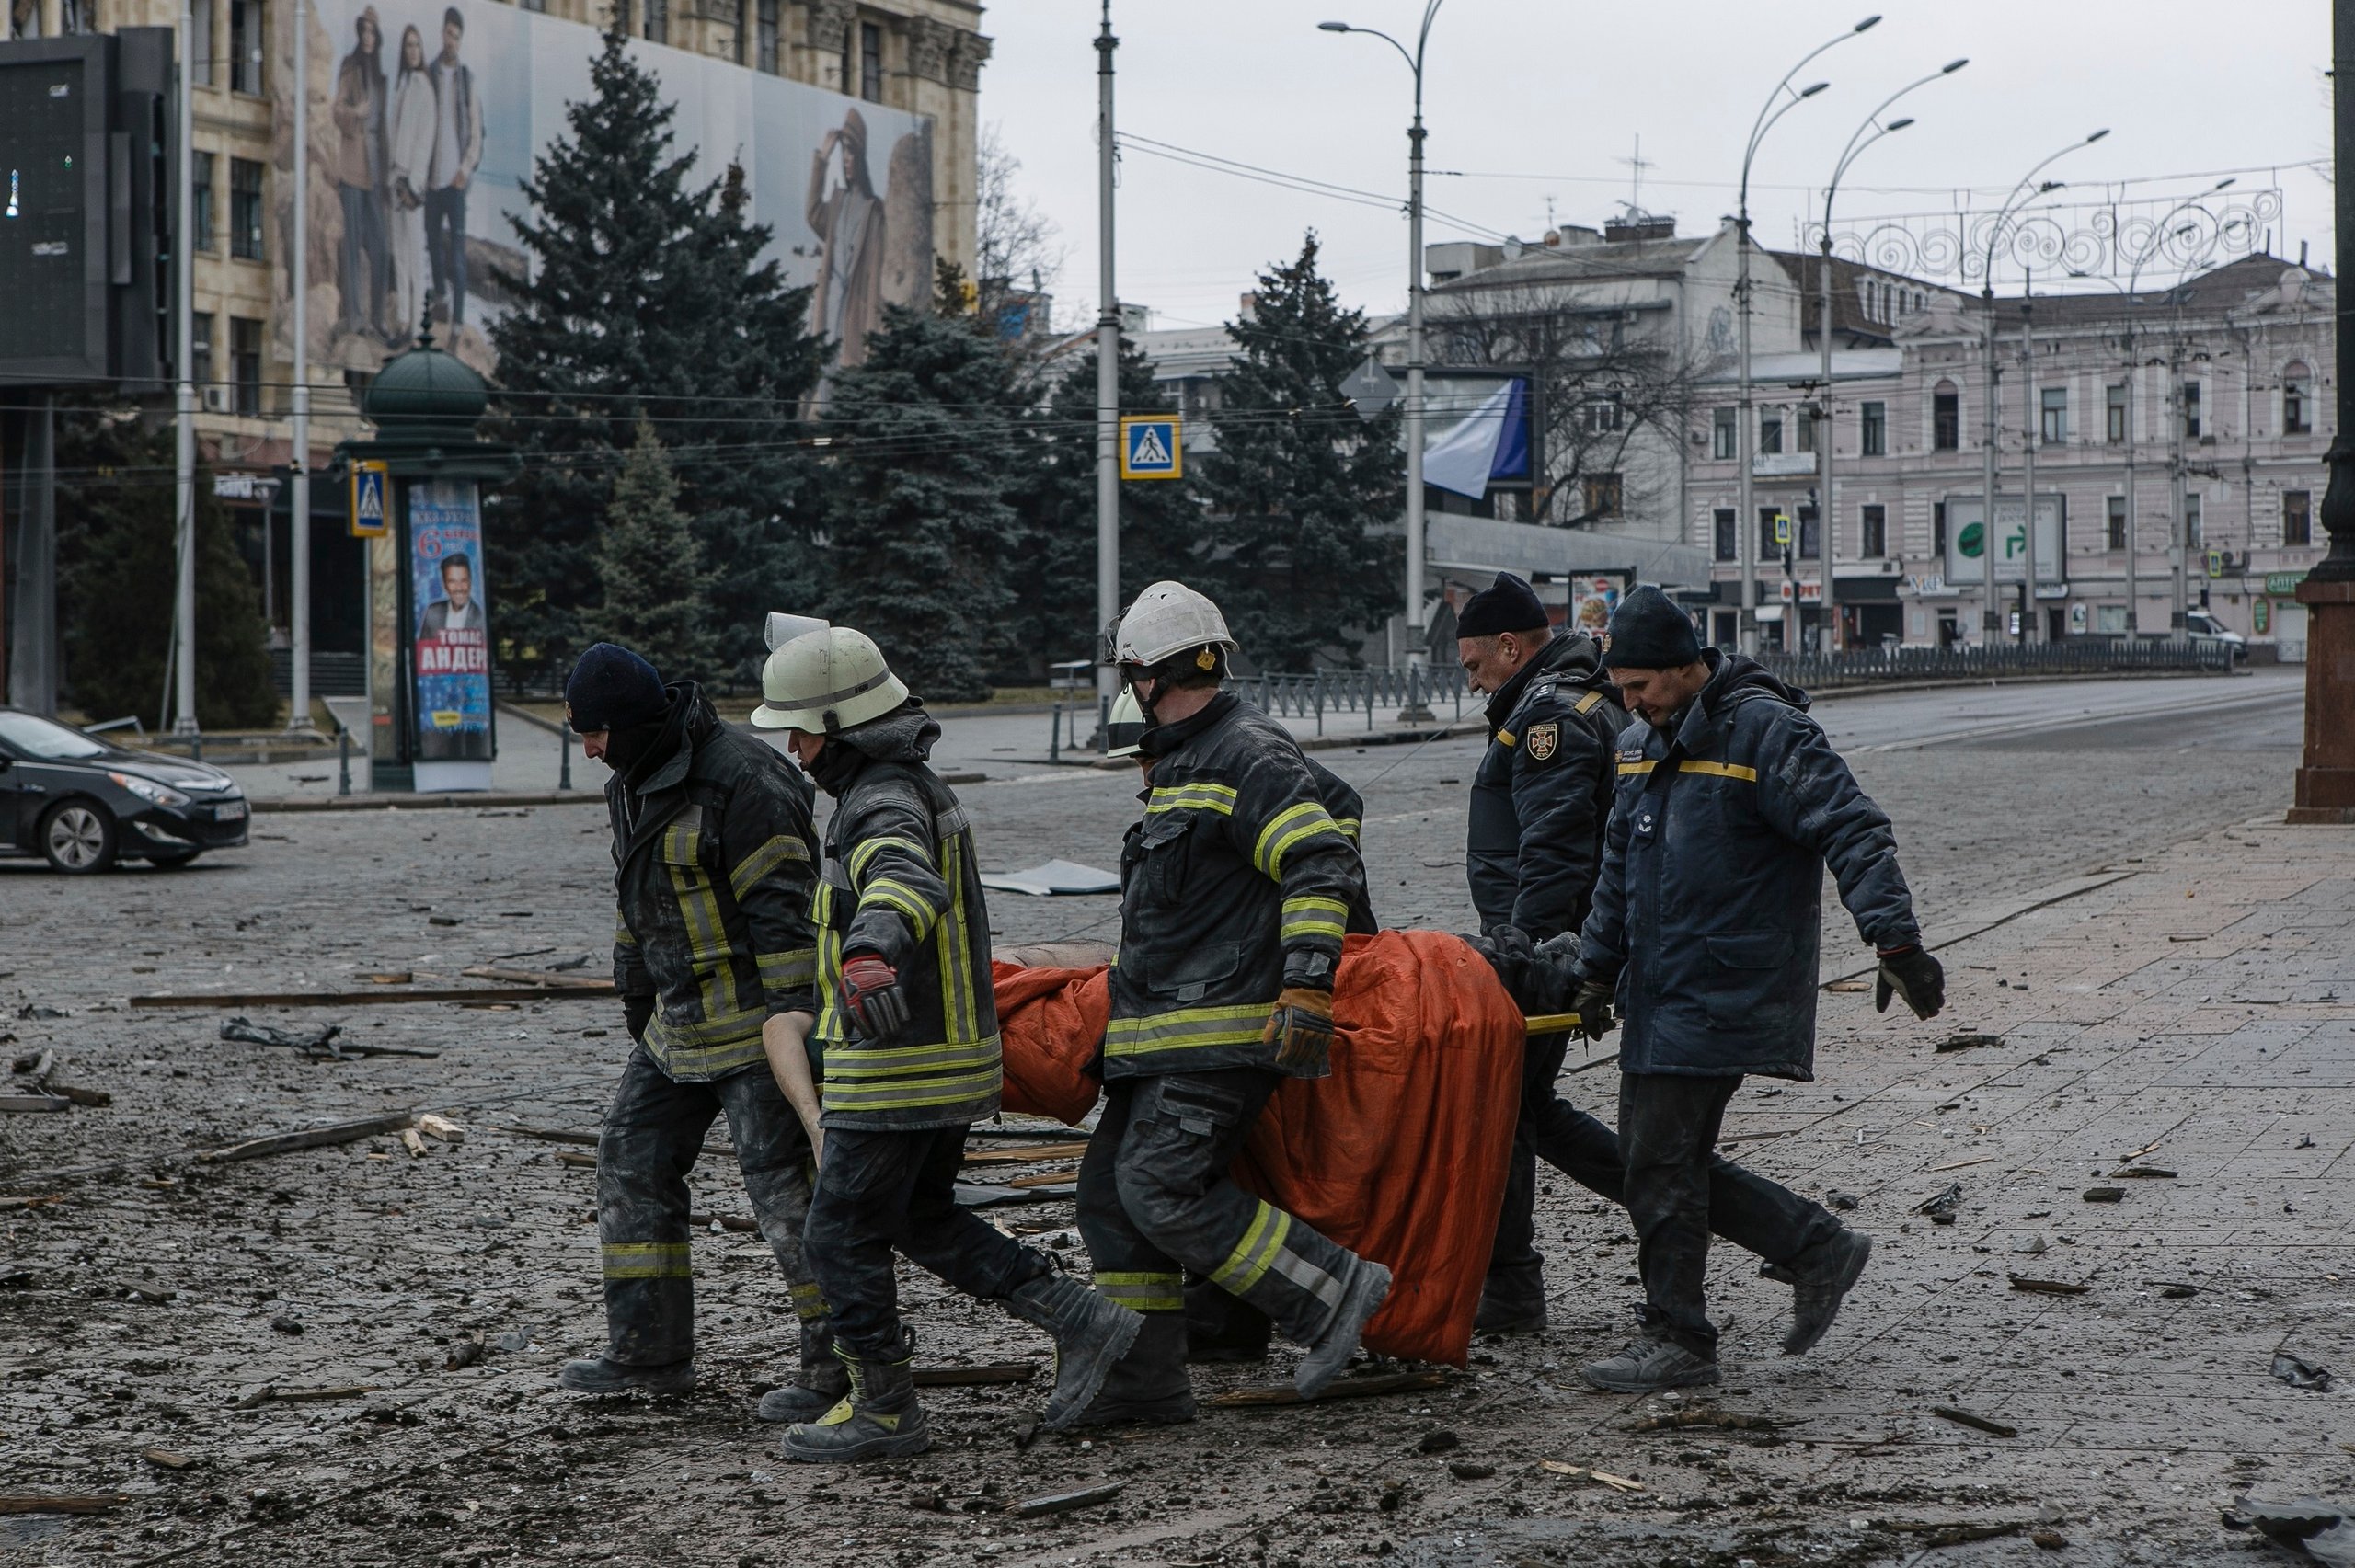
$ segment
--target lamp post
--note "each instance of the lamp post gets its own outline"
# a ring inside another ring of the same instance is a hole
[[[2014,211],[2021,202],[2061,188],[2061,181],[2035,183],[2037,176],[2059,157],[2107,137],[2107,127],[2066,145],[2035,165],[2012,190],[1990,227],[1982,262],[1982,310],[1985,317],[1982,363],[1985,417],[1982,444],[1982,548],[1984,569],[1982,647],[1992,647],[2001,623],[1996,600],[1995,525],[1996,445],[1999,414],[1995,378],[1995,333],[1993,257]],[[2029,569],[2032,575],[2034,529],[2031,496],[2026,522]]]
[[[1840,157],[1825,192],[1823,223],[1819,245],[1819,336],[1821,359],[1822,419],[1817,441],[1821,477],[1819,532],[1821,556],[1821,610],[1825,651],[1837,652],[1841,648],[1834,575],[1838,512],[1834,497],[1832,341],[1832,241],[1833,204],[1840,181],[1859,155],[1873,143],[1914,123],[1910,116],[1881,124],[1880,116],[1898,100],[1914,90],[1961,70],[1970,61],[1962,57],[1898,90],[1873,110],[1854,133]]]
[[[1875,27],[1882,17],[1875,13],[1809,52],[1787,71],[1763,104],[1747,141],[1741,169],[1737,220],[1738,273],[1736,288],[1739,331],[1738,459],[1739,466],[1737,537],[1741,584],[1737,632],[1740,651],[1753,655],[1758,651],[1757,604],[1757,555],[1752,466],[1754,438],[1752,406],[1751,328],[1752,297],[1750,225],[1747,194],[1752,163],[1765,135],[1786,112],[1828,87],[1828,81],[1793,91],[1789,84],[1799,70],[1831,48]]]
[[[1115,626],[1120,612],[1119,555],[1119,342],[1120,325],[1115,278],[1115,177],[1117,153],[1114,115],[1115,52],[1119,44],[1109,22],[1109,0],[1105,0],[1096,45],[1098,62],[1099,315],[1097,336],[1097,622],[1108,639],[1116,639]],[[1118,671],[1108,656],[1099,659],[1096,673],[1098,703],[1097,741],[1101,749],[1109,750],[1109,715],[1120,685]]]
[[[1363,33],[1389,42],[1407,62],[1413,77],[1413,114],[1409,129],[1409,231],[1408,359],[1404,418],[1407,456],[1406,597],[1406,658],[1410,669],[1427,666],[1423,601],[1425,590],[1424,402],[1425,353],[1422,220],[1424,131],[1421,109],[1425,54],[1429,35],[1442,0],[1427,0],[1412,51],[1386,33],[1340,21],[1322,21],[1319,29],[1336,33]],[[1399,718],[1404,722],[1424,722],[1431,716],[1421,700],[1419,683],[1410,682]]]

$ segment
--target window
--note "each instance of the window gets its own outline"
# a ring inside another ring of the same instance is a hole
[[[2102,634],[2123,635],[2127,630],[2127,607],[2123,605],[2103,605],[2097,607],[2097,630]]]
[[[2186,545],[2188,550],[2199,550],[2204,548],[2204,526],[2202,498],[2194,493],[2184,498],[2184,522]]]
[[[1713,559],[1721,562],[1734,562],[1738,557],[1737,514],[1733,509],[1716,509],[1713,514]]]
[[[1738,409],[1723,406],[1713,411],[1712,456],[1717,459],[1727,460],[1738,458]]]
[[[643,16],[643,35],[648,41],[667,42],[669,0],[644,0]]]
[[[2307,367],[2302,362],[2294,362],[2285,369],[2282,394],[2282,434],[2310,434],[2312,428],[2308,410]]]
[[[194,85],[211,86],[215,84],[214,55],[215,52],[214,23],[215,0],[191,0],[191,38],[188,63],[190,78]]]
[[[2284,546],[2312,544],[2312,517],[2311,492],[2303,490],[2292,490],[2282,492],[2282,543]]]
[[[264,213],[263,207],[264,166],[260,162],[234,158],[230,159],[230,251],[234,257],[254,260],[263,260]]]
[[[532,12],[545,13],[546,9],[546,0],[518,0],[519,8]]]
[[[1796,428],[1796,451],[1802,453],[1814,452],[1817,422],[1817,413],[1812,406],[1801,405],[1794,410]]]
[[[1622,475],[1614,472],[1585,476],[1581,480],[1583,512],[1591,517],[1617,517],[1621,514],[1622,493]]]
[[[1759,533],[1758,560],[1779,562],[1783,544],[1776,537],[1778,519],[1786,519],[1787,515],[1778,506],[1765,505],[1759,509]]]
[[[1618,431],[1624,423],[1624,406],[1619,394],[1613,393],[1602,396],[1591,398],[1580,406],[1580,423],[1586,434],[1592,436],[1604,435]]]
[[[1860,455],[1868,456],[1885,456],[1887,449],[1887,418],[1885,402],[1867,401],[1860,406]]]
[[[2042,444],[2051,445],[2064,444],[2068,440],[2067,420],[2067,393],[2065,388],[2039,388],[2039,438]]]
[[[210,312],[191,312],[191,362],[189,378],[197,390],[201,403],[202,391],[215,382],[214,340],[214,315]]]
[[[755,0],[757,8],[755,63],[757,69],[767,74],[778,74],[779,67],[780,0]]]
[[[264,93],[263,65],[266,40],[263,0],[229,0],[230,31],[229,83],[234,92],[258,97]]]
[[[1939,501],[1933,504],[1933,554],[1943,562],[1947,551],[1947,532],[1945,502]]]
[[[1796,546],[1800,558],[1811,560],[1821,559],[1821,546],[1817,509],[1802,507],[1798,513]]]
[[[1944,452],[1959,451],[1959,394],[1951,383],[1941,381],[1933,393],[1933,444],[1935,450]]]
[[[234,412],[242,415],[258,416],[261,413],[263,324],[257,319],[231,317],[231,372]]]
[[[1886,508],[1879,504],[1868,504],[1862,507],[1860,516],[1861,525],[1860,555],[1865,558],[1882,558],[1887,556]]]
[[[1759,441],[1756,451],[1762,454],[1780,453],[1783,449],[1784,418],[1781,409],[1761,410]]]
[[[192,155],[190,169],[191,189],[190,223],[192,232],[192,246],[196,251],[208,252],[215,249],[214,153],[196,150]]]
[[[2110,444],[2124,444],[2130,440],[2129,389],[2124,383],[2108,385],[2105,390],[2106,410],[2106,441]]]
[[[859,97],[866,101],[879,103],[883,101],[882,28],[875,23],[861,23],[859,29],[860,67]]]
[[[2201,434],[2201,389],[2199,383],[2188,381],[2182,386],[2183,431],[2186,440],[2198,440]]]
[[[2127,547],[2128,521],[2124,497],[2113,495],[2106,498],[2106,549],[2112,551],[2124,551]]]

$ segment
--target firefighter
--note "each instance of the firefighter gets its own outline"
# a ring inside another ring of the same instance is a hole
[[[808,912],[815,872],[810,785],[773,749],[728,729],[694,681],[664,683],[650,663],[610,643],[585,651],[567,681],[567,714],[589,757],[605,762],[618,908],[613,973],[633,1045],[600,1139],[598,1166],[600,1234],[609,1341],[603,1356],[569,1362],[559,1372],[559,1386],[575,1392],[682,1394],[694,1388],[694,1318],[686,1181],[712,1121],[724,1113],[754,1211],[787,1281],[803,1326],[804,1378],[825,1337],[823,1308],[803,1256],[810,1144],[766,1061],[774,1047],[798,1050],[816,1006],[816,952]]]
[[[1225,1173],[1281,1078],[1327,1076],[1333,1035],[1331,992],[1347,924],[1365,888],[1356,841],[1335,820],[1290,732],[1221,689],[1235,644],[1214,603],[1181,584],[1161,581],[1141,592],[1116,633],[1115,659],[1149,727],[1139,740],[1150,776],[1143,820],[1130,830],[1122,858],[1122,928],[1102,1061],[1107,1100],[1081,1169],[1078,1217],[1100,1291],[1142,1314],[1143,1332],[1084,1421],[1191,1420],[1183,1271],[1191,1270],[1265,1314],[1307,1352],[1294,1374],[1297,1391],[1313,1399],[1344,1368],[1389,1288],[1391,1275],[1235,1185]]]
[[[1700,647],[1689,616],[1650,588],[1632,591],[1611,615],[1604,662],[1634,716],[1614,750],[1615,795],[1591,911],[1578,938],[1576,1008],[1585,1031],[1599,1038],[1615,1004],[1621,1011],[1619,1126],[1626,1199],[1639,1242],[1642,1332],[1625,1350],[1580,1367],[1589,1384],[1622,1392],[1717,1382],[1717,1332],[1706,1316],[1704,1286],[1712,1209],[1722,1200],[1711,1161],[1725,1107],[1746,1072],[1811,1081],[1823,876],[1828,866],[1861,936],[1878,951],[1877,1007],[1898,996],[1924,1020],[1943,1007],[1944,971],[1924,948],[1888,817],[1863,792],[1796,692],[1749,658]],[[1820,1338],[1868,1261],[1872,1242],[1777,1185],[1756,1178],[1751,1246],[1797,1291],[1786,1355]]]
[[[918,1453],[931,1443],[913,1384],[913,1335],[897,1312],[893,1249],[973,1296],[995,1299],[1055,1339],[1058,1374],[1043,1424],[1057,1429],[1081,1415],[1140,1329],[1136,1319],[955,1203],[954,1187],[970,1125],[999,1108],[1001,1049],[992,990],[988,920],[973,841],[963,807],[925,761],[941,731],[864,634],[833,626],[797,636],[769,656],[755,726],[785,731],[789,750],[834,801],[814,904],[821,1005],[813,1035],[822,1084],[822,1146],[808,1236],[811,1265],[823,1288],[848,1395],[820,1417],[787,1428],[781,1453],[792,1460],[840,1462]],[[806,1097],[811,1064],[804,1057],[780,1065]]]

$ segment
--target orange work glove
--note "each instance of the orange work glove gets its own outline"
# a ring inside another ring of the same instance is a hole
[[[1263,1042],[1276,1046],[1275,1070],[1293,1077],[1322,1078],[1330,1074],[1329,1054],[1333,1035],[1331,993],[1304,987],[1292,987],[1281,990],[1263,1033]]]

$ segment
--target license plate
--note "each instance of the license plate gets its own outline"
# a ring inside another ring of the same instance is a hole
[[[233,822],[246,819],[248,813],[247,805],[241,800],[218,805],[214,809],[214,820],[221,822]]]

